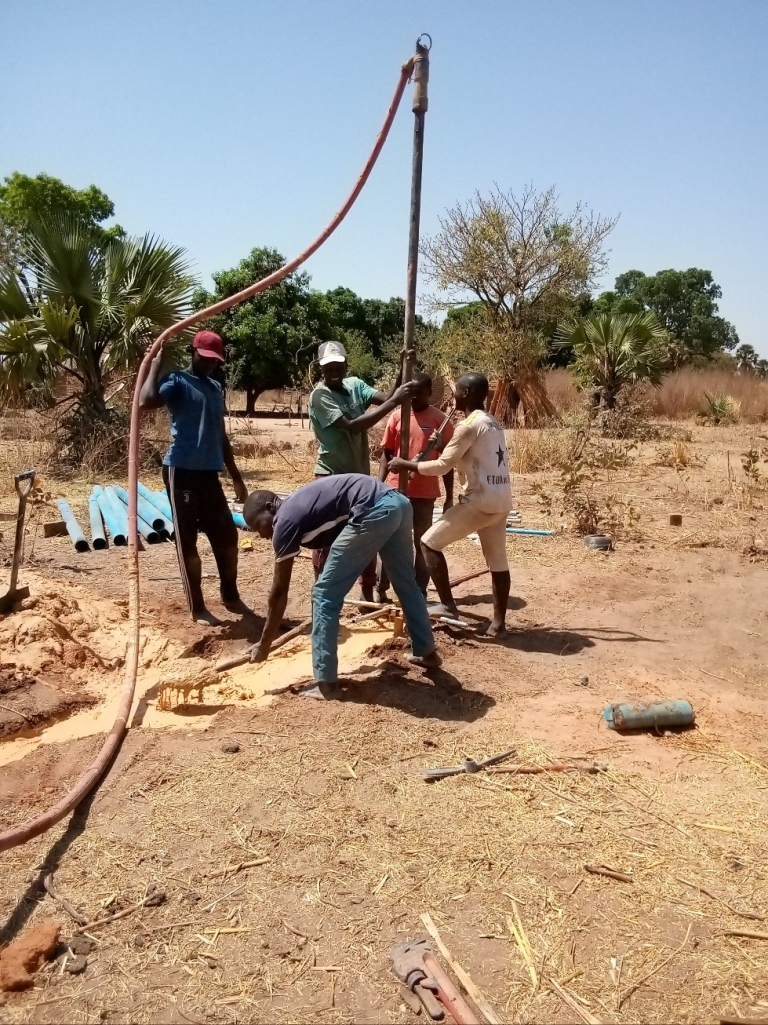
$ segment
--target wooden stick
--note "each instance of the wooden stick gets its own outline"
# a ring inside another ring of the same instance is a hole
[[[720,1025],[768,1025],[768,1018],[747,1018],[731,1016],[725,1017],[720,1016],[718,1020]]]
[[[264,857],[258,859],[242,862],[236,865],[231,866],[209,873],[204,874],[204,878],[211,879],[225,877],[231,874],[236,874],[243,870],[263,865],[271,861],[271,857]]]
[[[149,934],[159,932],[166,930],[172,930],[178,928],[192,926],[198,924],[198,919],[170,923],[149,928],[148,928],[141,923],[138,923],[145,933]]]
[[[484,568],[484,569],[466,574],[449,582],[451,589],[461,584],[491,572],[488,568]],[[434,589],[434,584],[429,586]]]
[[[29,723],[33,722],[32,718],[31,718],[22,712],[10,706],[0,703],[0,708],[1,708],[18,716],[24,720]]]
[[[684,940],[680,947],[670,953],[666,959],[630,987],[620,996],[617,1006],[617,1010],[620,1010],[624,1002],[642,985],[649,979],[664,967],[679,953],[683,950],[688,940],[691,929],[691,924],[689,924]]]
[[[397,607],[390,605],[379,608],[375,611],[358,616],[349,621],[350,624],[354,624],[369,620],[377,619],[392,612],[398,611]]]
[[[435,942],[440,952],[452,969],[467,993],[476,1004],[490,1025],[502,1025],[501,1021],[480,990],[460,964],[453,958],[443,942],[439,932],[430,915],[425,912],[420,917],[429,934]]]
[[[607,772],[607,766],[601,763],[587,763],[583,764],[571,763],[552,763],[542,766],[535,766],[522,764],[516,765],[492,767],[486,770],[491,773],[536,774],[557,771],[582,771],[590,773]]]
[[[82,926],[79,931],[82,932],[113,922],[128,916],[143,907],[148,900],[150,900],[153,894],[149,894],[139,902],[124,910],[102,919],[89,922]]]
[[[768,933],[755,931],[743,930],[731,930],[725,931],[722,935],[727,936],[763,940],[768,940]]]
[[[760,921],[764,921],[766,917],[756,913],[739,911],[733,905],[721,898],[700,884],[694,882],[681,877],[676,877],[678,881],[699,891],[717,902],[721,904],[737,916],[751,920]]]
[[[554,979],[550,978],[546,981],[553,990],[568,1007],[579,1016],[586,1025],[601,1025],[601,1020],[596,1017],[583,1007],[561,986]]]
[[[301,634],[311,629],[312,623],[312,617],[308,617],[298,625],[276,639],[271,645],[270,654],[274,651]],[[251,653],[257,645],[252,645],[239,655],[219,663],[215,666],[215,670],[220,673],[247,663],[250,661]]]
[[[623,882],[634,883],[633,876],[610,868],[610,867],[602,865],[590,864],[585,863],[584,867],[587,872],[594,874],[608,877]]]
[[[346,605],[356,607],[374,609],[380,609],[391,608],[400,604],[397,600],[393,602],[384,603],[352,599],[345,599],[343,604]]]
[[[43,885],[46,891],[69,915],[75,922],[78,926],[86,926],[88,921],[86,917],[75,910],[73,906],[56,892],[53,885],[52,874],[48,874],[43,879]]]

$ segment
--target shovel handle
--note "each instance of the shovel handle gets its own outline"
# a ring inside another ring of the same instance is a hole
[[[19,498],[26,499],[33,490],[36,472],[33,468],[19,473],[14,476],[14,486]]]

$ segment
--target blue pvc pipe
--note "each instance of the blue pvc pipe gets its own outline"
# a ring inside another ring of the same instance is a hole
[[[89,516],[93,550],[102,550],[107,548],[107,543],[104,531],[105,530],[101,512],[98,503],[96,496],[92,494],[89,500]]]
[[[138,487],[139,494],[149,502],[156,508],[157,508],[167,521],[172,523],[173,519],[172,510],[167,495],[164,491],[160,492],[154,492],[139,482]]]
[[[108,495],[100,485],[94,485],[93,495],[96,499],[105,524],[112,538],[114,546],[125,546],[127,542],[127,519],[122,512],[115,509]]]
[[[148,544],[155,544],[161,541],[160,534],[148,523],[137,512],[137,525],[138,531]],[[124,488],[115,485],[106,489],[108,494],[110,493],[114,496],[115,500],[121,504],[125,510],[126,518],[127,523],[127,515],[128,497],[127,492]]]
[[[683,700],[669,700],[650,704],[634,703],[627,703],[612,705],[605,708],[604,717],[609,728],[619,731],[641,729],[655,730],[672,727],[687,727],[695,722],[695,714],[690,702]]]
[[[104,489],[104,495],[118,522],[122,532],[127,540],[128,534],[128,528],[127,509],[116,495],[112,486],[109,486]]]
[[[66,526],[68,534],[77,552],[82,553],[88,551],[90,547],[77,520],[74,515],[68,502],[64,499],[58,499],[57,506]]]
[[[169,536],[172,530],[172,523],[167,523],[165,518],[158,509],[145,498],[139,494],[137,497],[137,509],[139,517],[154,530],[158,532],[162,535]],[[123,503],[127,506],[128,500],[127,490],[119,486],[115,486],[115,490]]]
[[[239,528],[244,530],[249,529],[243,516],[242,513],[232,510],[232,515],[235,525]]]
[[[506,533],[511,534],[546,536],[553,536],[555,532],[550,530],[512,527],[506,527]]]

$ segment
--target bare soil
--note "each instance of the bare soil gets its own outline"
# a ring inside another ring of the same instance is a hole
[[[583,1010],[602,1022],[702,1022],[729,1015],[767,1017],[766,941],[726,935],[730,931],[768,932],[768,626],[765,492],[742,484],[740,454],[754,441],[749,429],[692,429],[695,464],[682,470],[657,465],[658,443],[644,445],[626,468],[601,475],[597,492],[630,502],[640,515],[608,554],[589,552],[577,536],[509,537],[513,584],[509,639],[492,643],[471,631],[439,630],[443,669],[429,677],[409,666],[397,641],[378,645],[346,683],[339,701],[313,702],[288,694],[260,708],[206,704],[204,696],[177,707],[178,728],[149,730],[135,722],[110,773],[91,802],[53,832],[2,856],[0,919],[7,940],[40,918],[58,918],[71,938],[76,926],[42,888],[42,876],[53,871],[57,890],[92,923],[161,890],[164,901],[89,930],[97,942],[82,976],[62,974],[58,963],[39,972],[34,990],[6,998],[3,1021],[277,1022],[417,1022],[403,1001],[388,958],[394,944],[425,933],[419,914],[430,912],[444,940],[505,1022],[572,1022],[576,1018],[549,980],[562,986]],[[48,586],[0,624],[0,747],[103,697],[105,686],[119,684],[125,616],[124,550],[76,555],[66,538],[43,540],[37,520],[27,540],[28,569]],[[145,670],[184,651],[202,669],[259,637],[271,575],[270,550],[257,538],[241,556],[241,591],[256,614],[239,620],[220,607],[211,552],[202,544],[210,606],[226,623],[213,631],[188,623],[172,545],[149,546],[141,555]],[[41,811],[66,790],[90,761],[103,737],[40,746],[2,770],[2,820],[6,825]],[[613,702],[687,698],[697,711],[694,730],[620,736],[607,729],[602,710]],[[425,784],[418,770],[511,749],[514,762],[542,764],[578,756],[607,764],[608,773],[481,774]],[[249,484],[290,490],[312,473],[301,435],[283,455],[243,455]],[[458,587],[460,610],[470,621],[483,623],[492,609],[487,576]],[[286,622],[292,626],[308,614],[311,564],[298,559]],[[544,525],[531,483],[554,485],[554,474],[535,474],[518,481],[519,506],[526,526]],[[450,552],[454,576],[483,566],[479,548],[466,541]],[[632,876],[631,884],[585,871],[584,865],[601,863]],[[75,481],[69,496],[80,513],[86,488]],[[225,877],[227,865],[270,860]],[[518,924],[530,947],[529,961],[514,934]],[[683,528],[669,527],[669,512],[683,513]],[[6,490],[0,507],[14,507]]]

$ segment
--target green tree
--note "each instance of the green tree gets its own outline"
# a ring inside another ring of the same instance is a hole
[[[316,342],[332,338],[330,312],[321,294],[310,289],[307,273],[295,272],[282,281],[250,299],[210,319],[206,326],[219,332],[227,344],[227,375],[230,386],[246,391],[247,415],[252,415],[259,395],[265,390],[297,385],[307,371]],[[213,274],[215,288],[213,294],[198,288],[193,297],[194,308],[202,309],[221,299],[231,296],[283,266],[286,260],[274,248],[256,248],[234,268]]]
[[[695,268],[682,271],[668,269],[649,276],[638,270],[628,271],[616,278],[614,291],[605,293],[596,300],[595,307],[601,312],[609,311],[624,314],[652,311],[669,334],[671,345],[671,355],[674,363],[707,361],[718,351],[733,349],[739,342],[735,327],[719,315],[717,301],[722,295],[721,289],[714,281],[710,271]]]
[[[589,292],[606,266],[604,243],[616,220],[598,216],[579,204],[568,214],[561,212],[554,187],[539,192],[529,185],[518,195],[495,188],[487,197],[477,193],[470,202],[452,207],[440,219],[440,230],[422,245],[426,272],[437,287],[436,308],[464,307],[470,295],[482,305],[484,330],[477,333],[473,364],[498,376],[492,409],[500,420],[531,425],[554,414],[539,374],[539,367],[546,357],[548,336],[558,321],[575,313],[583,293]],[[455,340],[447,332],[446,339],[455,351]]]
[[[101,223],[114,215],[114,204],[104,192],[93,184],[82,190],[74,189],[55,177],[42,173],[34,177],[14,172],[0,184],[0,267],[18,265],[23,257],[21,241],[35,223],[44,223],[52,218],[65,218],[90,231],[92,237],[102,240],[123,237],[125,233],[119,224],[107,229]]]
[[[0,273],[0,393],[7,399],[51,394],[55,381],[63,376],[73,380],[77,425],[109,422],[112,417],[105,398],[106,383],[114,373],[134,371],[148,344],[160,330],[187,315],[192,290],[189,268],[182,249],[169,246],[153,237],[105,239],[71,218],[53,216],[45,222],[30,222],[21,242],[21,255],[26,271],[7,269]]]
[[[342,286],[325,293],[329,319],[335,330],[339,332],[355,331],[367,339],[371,353],[377,361],[381,361],[392,339],[397,338],[402,342],[404,329],[405,303],[402,298],[393,297],[388,300],[370,299],[363,299],[350,289]],[[422,318],[417,315],[416,320],[417,325],[423,324]]]
[[[592,314],[578,321],[562,325],[558,330],[558,344],[573,350],[575,357],[573,366],[581,382],[599,393],[601,406],[613,410],[618,395],[623,388],[643,380],[659,385],[667,364],[666,332],[652,312],[621,314],[608,312]]]

